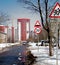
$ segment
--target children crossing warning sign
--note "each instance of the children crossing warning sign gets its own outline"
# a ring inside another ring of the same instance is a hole
[[[57,2],[53,8],[49,16],[51,18],[60,18],[60,4]]]

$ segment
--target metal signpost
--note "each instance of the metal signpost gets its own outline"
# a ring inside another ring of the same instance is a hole
[[[53,19],[57,18],[55,19],[60,18],[60,4],[57,2],[53,8],[53,9],[50,15],[48,16],[51,18],[55,18]],[[58,27],[57,28],[57,34],[58,38],[57,36],[57,42],[56,47],[57,45],[56,52],[56,65],[58,65],[58,50],[59,38],[59,27]],[[57,20],[57,22],[58,22],[58,21]],[[58,23],[57,25],[58,26]]]
[[[39,50],[39,34],[41,33],[42,29],[41,25],[39,21],[36,21],[35,25],[34,26],[34,31],[37,35],[38,39],[38,52]]]

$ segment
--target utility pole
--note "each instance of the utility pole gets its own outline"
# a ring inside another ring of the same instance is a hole
[[[14,29],[13,22],[13,18],[12,20],[12,43],[14,43]]]

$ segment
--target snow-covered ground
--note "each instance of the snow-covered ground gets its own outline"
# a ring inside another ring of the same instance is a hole
[[[29,48],[34,55],[39,57],[36,59],[38,61],[33,65],[60,65],[60,49],[58,49],[58,52],[56,47],[53,48],[53,56],[49,56],[49,47],[47,46],[38,46],[40,47],[36,46],[36,43],[29,43],[31,46]]]

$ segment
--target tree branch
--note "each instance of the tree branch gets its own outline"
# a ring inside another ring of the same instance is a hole
[[[5,24],[7,20],[8,21],[9,20],[9,16],[6,14],[2,12],[0,12],[0,24],[3,24],[1,23]]]
[[[38,5],[40,14],[41,20],[42,25],[45,30],[47,30],[45,27],[43,21],[44,23],[42,13],[40,5],[40,0],[38,0]]]

